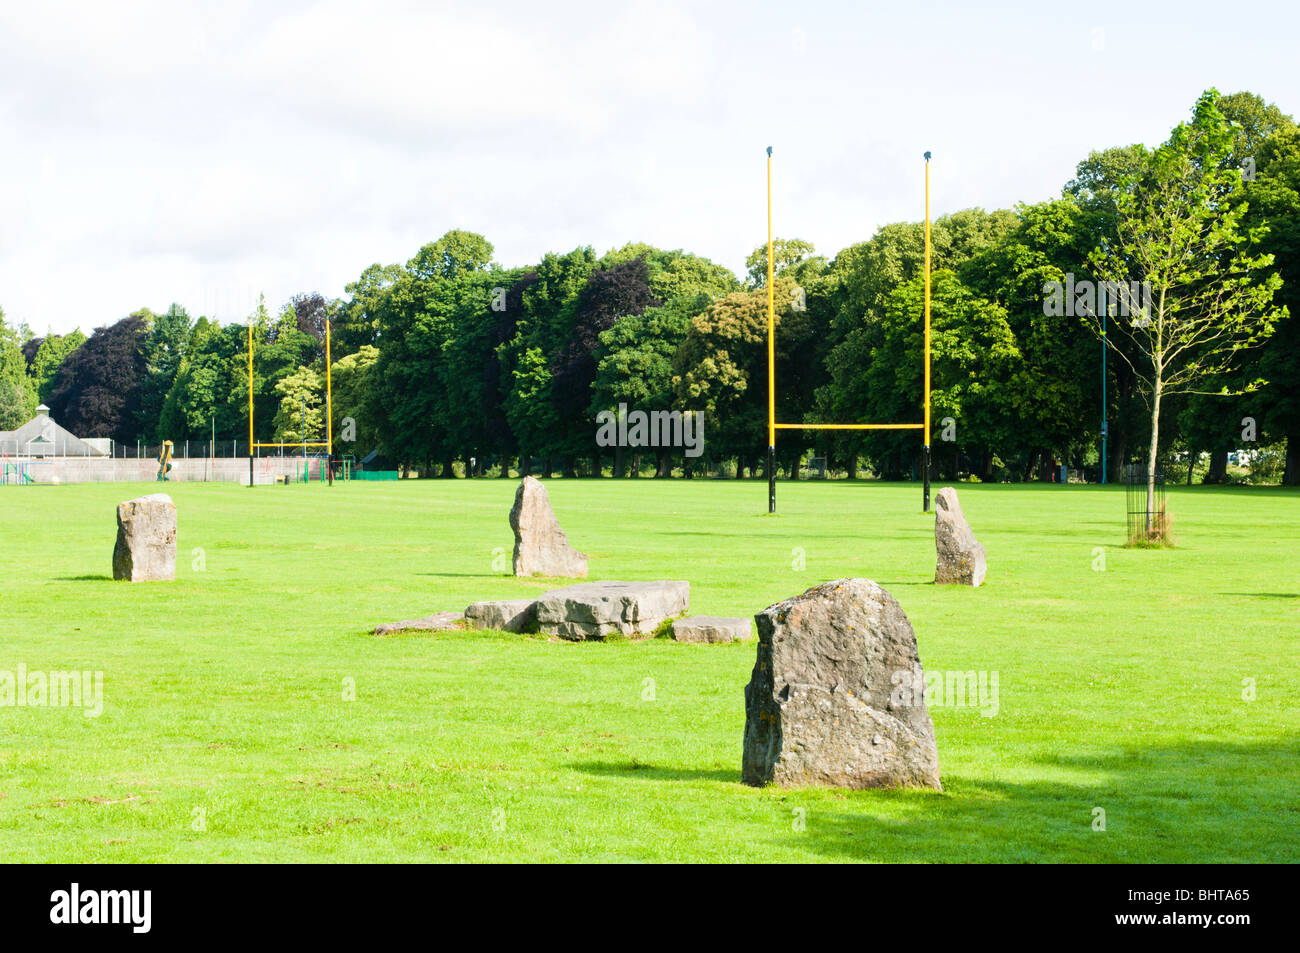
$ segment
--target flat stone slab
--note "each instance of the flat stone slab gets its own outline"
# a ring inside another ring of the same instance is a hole
[[[642,637],[650,635],[665,620],[685,614],[689,609],[689,581],[602,581],[582,583],[547,592],[536,600],[538,625],[541,633],[573,641],[600,640],[611,636]]]
[[[423,630],[432,631],[444,631],[462,628],[463,613],[447,611],[438,613],[418,619],[382,624],[375,627],[373,634],[379,636],[391,635],[407,631]]]
[[[510,600],[493,600],[476,602],[467,607],[464,614],[467,629],[488,629],[511,632],[527,632],[536,630],[536,600],[531,598]]]
[[[176,543],[178,525],[176,508],[170,496],[162,493],[155,493],[119,503],[116,509],[117,533],[112,562],[114,579],[134,582],[143,581],[167,581],[175,579]]]
[[[702,616],[693,616],[672,622],[672,636],[675,641],[689,643],[713,644],[749,640],[752,629],[750,620],[745,618]]]

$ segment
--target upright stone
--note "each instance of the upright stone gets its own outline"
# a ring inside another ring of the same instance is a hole
[[[585,578],[588,572],[586,555],[571,547],[553,512],[545,486],[533,476],[525,476],[519,486],[510,515],[510,523],[515,535],[513,566],[515,576],[535,576]]]
[[[118,528],[113,557],[113,575],[115,580],[140,581],[166,581],[175,579],[177,520],[177,509],[169,495],[158,493],[144,496],[118,504],[116,512]]]
[[[759,637],[756,663],[745,691],[746,707],[742,778],[748,784],[774,783],[787,787],[821,785],[857,788],[912,786],[941,789],[936,741],[923,693],[915,687],[924,683],[915,636],[903,610],[888,592],[869,579],[853,578],[826,583],[772,606],[755,616]]]
[[[958,584],[979,587],[985,579],[986,569],[985,549],[975,538],[960,506],[956,490],[949,486],[938,490],[935,503],[935,537],[937,556],[935,580],[936,584]]]

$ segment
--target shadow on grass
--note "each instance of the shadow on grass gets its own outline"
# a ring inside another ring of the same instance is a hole
[[[436,578],[477,578],[494,581],[498,580],[512,579],[517,578],[510,574],[489,574],[469,572],[419,572],[412,575]]]
[[[943,794],[913,789],[863,790],[769,788],[774,823],[772,847],[807,852],[832,860],[898,863],[1017,862],[1164,862],[1226,863],[1291,862],[1300,850],[1300,807],[1291,794],[1293,766],[1300,757],[1300,737],[1265,743],[1190,742],[1179,745],[1074,756],[1048,756],[1037,759],[1044,775],[1076,775],[1078,780],[1046,780],[1015,783],[948,774]],[[658,782],[720,781],[741,790],[739,751],[735,768],[682,769],[635,761],[577,763],[570,766],[591,775]],[[790,819],[802,808],[803,830],[796,830]],[[1105,830],[1094,830],[1099,808],[1104,812]]]
[[[710,769],[690,769],[665,767],[632,759],[624,762],[612,762],[604,761],[575,763],[568,766],[574,769],[595,776],[666,782],[695,781],[715,781],[741,783],[739,763],[735,769],[720,768]]]
[[[945,796],[904,790],[848,792],[825,792],[808,803],[806,830],[779,838],[783,846],[807,848],[830,859],[894,862],[1164,862],[1227,863],[1290,862],[1300,848],[1300,809],[1288,793],[1293,764],[1300,755],[1300,739],[1292,738],[1270,743],[1233,744],[1214,741],[1044,760],[1044,767],[1091,773],[1093,780],[1016,783],[981,781],[959,776],[945,778]],[[1094,830],[1098,809],[1104,810],[1105,830]]]
[[[1256,593],[1238,592],[1225,592],[1218,595],[1257,598],[1294,599],[1300,598],[1300,593],[1254,592]]]
[[[111,573],[104,573],[102,574],[85,574],[81,575],[56,577],[57,581],[79,582],[84,581],[114,581]]]

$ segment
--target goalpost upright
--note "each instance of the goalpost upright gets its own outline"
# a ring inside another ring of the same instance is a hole
[[[924,292],[923,322],[924,326],[923,423],[868,423],[856,424],[778,423],[775,416],[774,277],[772,227],[772,149],[769,145],[767,149],[767,182],[768,256],[768,447],[767,462],[769,490],[769,513],[776,513],[775,436],[777,430],[921,430],[923,437],[923,511],[929,512],[930,494],[929,476],[931,441],[930,361],[931,351],[930,303],[931,277],[930,181],[929,166],[932,153],[925,151]]]
[[[326,393],[325,420],[326,440],[322,442],[297,441],[292,443],[280,442],[256,442],[254,429],[253,358],[254,339],[253,334],[253,324],[251,318],[248,327],[248,351],[247,355],[248,371],[249,471],[249,487],[254,485],[256,451],[260,448],[282,448],[288,446],[305,448],[312,447],[325,447],[327,452],[327,468],[329,472],[329,481],[332,486],[332,391],[331,368],[331,330],[329,318],[325,322],[325,349]]]

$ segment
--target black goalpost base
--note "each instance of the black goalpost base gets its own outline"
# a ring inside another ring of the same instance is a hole
[[[769,444],[767,459],[767,468],[769,488],[769,513],[773,515],[776,511],[776,491],[775,460],[774,447]]]
[[[931,449],[928,445],[923,448],[923,512],[929,512],[930,506],[930,481]]]

